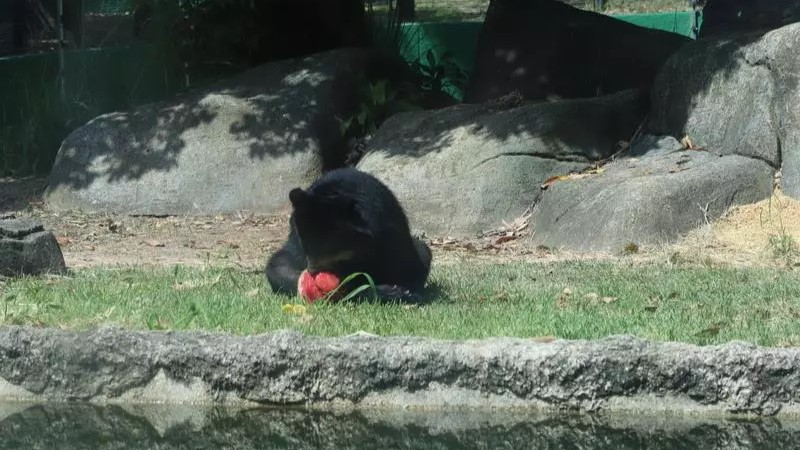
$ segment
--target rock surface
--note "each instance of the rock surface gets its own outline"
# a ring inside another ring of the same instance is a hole
[[[774,415],[800,413],[800,349],[768,349],[740,343],[703,347],[674,343],[652,343],[628,337],[615,337],[594,341],[557,341],[541,344],[528,339],[495,338],[486,340],[446,341],[404,337],[382,338],[366,335],[333,338],[307,337],[293,331],[245,337],[203,332],[136,332],[107,328],[78,332],[5,326],[0,333],[0,398],[132,402],[169,402],[295,404],[370,406],[475,406],[545,408],[599,411],[669,411]]]
[[[593,161],[605,158],[614,152],[618,141],[630,139],[644,114],[638,93],[628,91],[600,98],[544,103],[525,103],[507,108],[490,103],[482,105],[460,105],[442,110],[404,113],[388,119],[369,142],[367,152],[357,167],[377,176],[393,190],[407,211],[411,225],[431,235],[472,236],[520,216],[538,200],[541,194],[540,185],[549,177],[583,169]]]
[[[690,40],[685,37],[664,31],[647,29],[600,14],[578,9],[556,0],[491,0],[479,39],[475,64],[465,96],[465,102],[482,102],[517,90],[527,99],[592,97],[633,88],[646,88],[650,86],[661,64],[675,51]]]
[[[51,274],[62,274],[66,272],[66,265],[59,245],[52,232],[44,230],[43,224],[31,219],[15,218],[0,219],[0,276],[9,276]]]
[[[0,405],[0,448],[20,448],[19,443],[25,442],[25,448],[62,450],[98,448],[126,450],[219,449],[321,450],[358,449],[449,450],[508,449],[561,449],[565,448],[603,450],[641,449],[656,450],[694,449],[723,450],[792,449],[800,439],[800,424],[789,420],[721,420],[717,418],[685,417],[677,414],[648,416],[549,414],[496,410],[420,411],[411,410],[325,411],[297,408],[246,409],[175,405],[155,405],[129,406],[49,403],[38,405]]]
[[[680,151],[666,152],[662,149],[659,153],[647,154],[641,158],[620,159],[606,166],[604,173],[592,175],[580,179],[560,181],[551,186],[533,211],[532,220],[534,232],[531,239],[533,244],[578,251],[602,251],[621,252],[628,243],[640,245],[669,243],[688,231],[719,217],[734,205],[753,203],[768,197],[772,194],[774,175],[773,169],[765,162],[736,155],[720,156],[701,151]]]
[[[775,168],[782,167],[785,192],[800,198],[800,109],[796,108],[800,100],[800,88],[796,75],[800,69],[800,24],[794,24],[766,33],[754,33],[699,40],[684,47],[669,59],[657,77],[653,91],[653,109],[646,129],[655,134],[664,134],[679,137],[689,135],[696,145],[724,154],[736,154],[763,160]]]
[[[46,201],[55,208],[75,208],[135,214],[211,214],[246,210],[272,214],[288,203],[288,192],[291,188],[310,184],[324,169],[339,166],[345,161],[345,146],[336,117],[347,118],[357,105],[358,76],[380,62],[365,50],[341,49],[304,58],[265,64],[207,88],[169,101],[141,106],[131,111],[102,115],[72,133],[63,142],[49,179]]]

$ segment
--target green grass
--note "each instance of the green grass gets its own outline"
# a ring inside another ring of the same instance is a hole
[[[184,267],[156,270],[83,270],[68,278],[24,278],[5,281],[0,287],[0,323],[26,324],[80,329],[111,323],[135,329],[205,329],[247,334],[290,328],[316,335],[334,336],[364,331],[381,335],[417,335],[444,338],[480,338],[494,336],[581,338],[597,338],[615,334],[632,334],[646,338],[707,344],[741,340],[772,346],[800,345],[800,276],[790,271],[773,269],[685,268],[662,266],[630,266],[618,263],[571,262],[545,265],[516,263],[504,265],[472,264],[436,268],[431,281],[441,290],[437,302],[409,309],[399,305],[357,304],[311,305],[302,314],[284,310],[283,305],[300,301],[271,294],[261,275],[232,269],[197,269]],[[573,292],[564,297],[565,287]]]

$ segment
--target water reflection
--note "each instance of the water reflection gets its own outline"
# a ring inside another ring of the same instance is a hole
[[[360,449],[454,449],[662,449],[666,450],[691,449],[800,449],[800,423],[789,423],[771,419],[752,421],[652,417],[547,415],[486,412],[408,412],[331,413],[292,409],[243,409],[201,408],[190,406],[162,406],[132,407],[67,404],[28,405],[8,403],[0,405],[0,449]]]

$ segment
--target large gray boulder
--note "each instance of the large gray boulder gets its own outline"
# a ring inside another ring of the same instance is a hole
[[[222,213],[245,209],[265,213],[274,212],[288,202],[288,189],[310,183],[325,169],[343,164],[345,148],[336,117],[347,118],[354,110],[357,101],[358,77],[377,60],[365,50],[341,49],[304,58],[273,62],[253,69],[204,89],[168,101],[145,105],[130,111],[103,115],[71,133],[62,144],[49,179],[46,201],[55,208],[75,208],[137,214]]]
[[[59,245],[53,233],[45,230],[42,224],[32,219],[22,218],[5,218],[0,220],[0,276],[38,275],[43,274],[62,274],[66,272],[66,265]]]
[[[621,252],[629,242],[639,245],[670,243],[686,232],[720,216],[732,206],[756,202],[772,194],[774,170],[765,162],[737,155],[721,156],[702,151],[667,151],[663,146],[642,157],[621,159],[607,165],[603,173],[557,182],[550,187],[534,210],[532,217],[532,244],[577,251],[602,251]]]
[[[457,106],[436,111],[414,112],[397,115],[386,121],[370,141],[367,153],[357,167],[377,176],[392,189],[406,209],[412,226],[430,234],[469,237],[519,216],[539,200],[541,193],[540,185],[549,177],[582,170],[590,164],[613,153],[619,140],[627,140],[633,134],[643,115],[639,95],[631,90],[601,98],[545,103],[527,103],[507,108],[493,104]]]
[[[800,69],[800,24],[792,24],[765,34],[759,32],[699,40],[684,47],[668,60],[656,80],[653,92],[653,108],[647,129],[656,134],[666,134],[678,137],[689,135],[695,144],[723,154],[736,154],[764,160],[774,167],[782,167],[785,192],[800,199],[800,107],[800,86],[796,80]]]

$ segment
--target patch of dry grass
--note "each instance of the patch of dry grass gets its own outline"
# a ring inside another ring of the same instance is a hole
[[[744,266],[796,265],[800,260],[796,243],[800,242],[800,201],[787,197],[778,190],[770,198],[757,203],[733,208],[725,217],[709,225],[700,228],[692,232],[678,244],[671,247],[669,251],[678,253],[681,258],[699,262],[706,261],[711,263]]]

